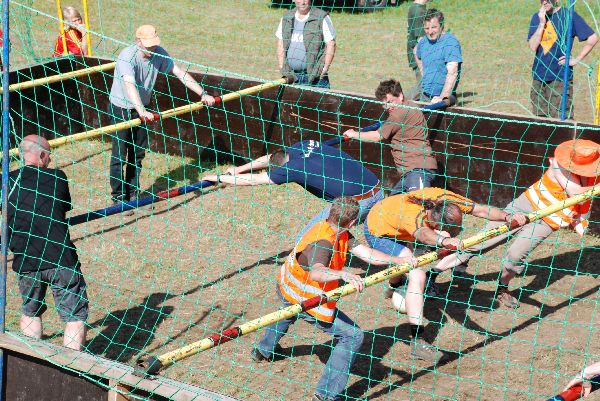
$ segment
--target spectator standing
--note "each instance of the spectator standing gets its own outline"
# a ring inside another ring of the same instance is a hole
[[[460,74],[462,63],[462,53],[460,44],[457,38],[452,34],[445,32],[445,23],[444,14],[436,9],[431,9],[426,12],[424,20],[425,37],[421,38],[415,48],[415,59],[422,75],[421,88],[422,92],[421,101],[435,103],[446,100],[452,105],[456,103],[456,90],[460,80]]]
[[[531,17],[528,35],[528,43],[530,48],[535,54],[532,70],[533,80],[530,95],[533,113],[538,116],[560,118],[564,83],[565,53],[572,50],[566,49],[569,24],[566,22],[570,20],[569,10],[561,8],[559,0],[540,0],[541,5],[539,11]],[[566,118],[573,118],[572,91],[573,68],[590,53],[598,41],[598,37],[580,15],[573,11],[573,17],[570,22],[572,29],[572,38],[578,38],[580,42],[586,42],[578,55],[569,59],[569,70],[566,111]]]
[[[332,21],[326,12],[311,5],[311,0],[294,0],[296,7],[286,13],[280,21],[276,32],[277,42],[277,56],[279,69],[284,76],[295,74],[297,84],[327,88],[331,87],[328,73],[334,57],[336,48],[335,33]]]
[[[63,34],[59,35],[56,41],[53,56],[58,57],[64,55],[64,45],[66,42],[67,54],[71,54],[83,56],[87,55],[87,50],[88,46],[87,41],[87,32],[83,24],[83,20],[80,12],[73,7],[69,6],[62,9],[63,18],[66,28]]]

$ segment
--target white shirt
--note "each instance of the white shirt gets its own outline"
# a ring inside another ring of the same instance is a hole
[[[331,18],[327,15],[323,20],[323,34],[324,42],[327,43],[335,39],[335,32]],[[276,37],[281,40],[283,39],[282,32],[282,19],[281,19],[275,34]],[[293,42],[303,42],[303,34],[293,34],[291,40]],[[295,18],[300,21],[306,21],[310,15],[310,13],[303,17],[299,17],[298,12],[296,12]]]

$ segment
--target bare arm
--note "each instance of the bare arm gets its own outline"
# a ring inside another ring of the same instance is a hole
[[[521,226],[527,223],[527,217],[524,213],[518,212],[511,215],[505,211],[497,208],[479,204],[475,204],[474,209],[473,207],[472,215],[477,217],[484,218],[491,221],[501,221],[505,222],[510,223],[514,220]]]
[[[88,48],[87,37],[88,34],[86,30],[84,25],[75,25],[74,28],[78,30],[81,34],[81,41],[80,46],[84,55],[87,55]]]
[[[364,245],[358,245],[351,250],[351,253],[359,258],[364,261],[372,265],[381,266],[393,264],[400,265],[398,264],[408,263],[414,267],[416,262],[413,257],[398,257],[386,254],[382,252]]]
[[[267,154],[244,165],[236,167],[233,167],[227,170],[226,173],[234,175],[244,173],[248,171],[253,171],[263,169],[268,167],[269,163],[270,154]]]
[[[214,105],[215,99],[211,96],[206,94],[204,90],[188,72],[183,70],[176,64],[174,63],[172,71],[175,76],[189,89],[196,93],[200,97],[202,101],[208,105]]]
[[[415,58],[415,60],[421,75],[423,75],[423,66],[422,61],[417,55],[417,46],[414,47],[413,51]]]
[[[285,58],[285,53],[283,44],[283,40],[279,39],[277,39],[276,50],[278,63],[278,67],[280,71],[283,69]]]
[[[339,271],[330,269],[322,264],[318,263],[313,265],[310,271],[309,276],[310,279],[321,283],[325,283],[336,280],[342,280],[348,283],[353,285],[358,291],[358,292],[362,292],[364,288],[364,280],[359,276],[355,274],[348,272],[340,270]]]
[[[428,227],[424,226],[416,230],[413,236],[419,241],[425,244],[432,245],[436,245],[440,247],[454,248],[458,249],[462,249],[462,242],[459,238],[451,237],[447,237],[442,235]]]
[[[458,70],[459,62],[448,62],[446,65],[447,72],[444,86],[442,91],[440,95],[441,99],[449,97],[451,95],[456,83],[458,76]]]
[[[270,179],[267,173],[263,172],[258,174],[253,174],[221,175],[206,175],[201,178],[205,181],[218,182],[240,186],[247,186],[266,185],[275,184]]]
[[[583,60],[592,50],[596,44],[597,44],[599,39],[597,34],[594,33],[594,34],[589,37],[588,38],[585,42],[585,44],[579,54],[570,64],[572,66]]]
[[[379,142],[383,140],[379,130],[374,131],[360,132],[356,130],[351,129],[344,132],[343,136],[348,138],[357,139],[363,141]]]
[[[538,13],[539,20],[539,24],[535,32],[528,41],[530,49],[535,53],[540,44],[544,28],[546,21],[546,15],[544,7],[542,6]]]
[[[327,73],[334,58],[336,49],[336,44],[335,40],[332,40],[326,43],[326,45],[324,63],[325,64],[323,70],[321,74],[321,78],[322,77]]]

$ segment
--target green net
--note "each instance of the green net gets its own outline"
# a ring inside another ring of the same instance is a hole
[[[302,321],[292,324],[272,355],[251,355],[265,333],[264,328],[164,366],[159,377],[160,390],[134,381],[128,376],[140,356],[157,357],[280,309],[282,304],[276,293],[281,267],[294,247],[299,233],[328,203],[297,185],[194,185],[217,172],[225,183],[227,170],[303,140],[324,141],[389,118],[381,102],[371,98],[379,82],[394,76],[408,92],[416,84],[415,73],[408,65],[406,45],[407,14],[412,2],[370,1],[327,4],[335,30],[337,50],[329,72],[333,92],[291,84],[224,99],[226,95],[279,78],[274,33],[286,9],[268,1],[88,2],[92,57],[52,57],[59,26],[53,1],[11,1],[11,84],[113,62],[134,39],[135,27],[150,22],[158,28],[162,43],[183,71],[190,71],[209,94],[223,97],[223,103],[144,124],[150,138],[135,195],[126,207],[112,203],[109,167],[114,134],[109,99],[114,72],[109,70],[11,92],[12,146],[31,133],[58,139],[104,127],[95,138],[68,142],[52,149],[50,167],[65,171],[54,186],[69,188],[72,201],[70,236],[77,251],[88,294],[73,288],[55,299],[89,299],[84,362],[61,358],[65,325],[49,292],[45,299],[43,335],[54,353],[39,352],[34,341],[18,335],[23,303],[16,274],[8,273],[7,326],[10,335],[53,364],[77,372],[101,386],[141,399],[310,399],[316,393],[334,397],[326,389],[341,381],[340,399],[545,399],[560,392],[575,373],[598,359],[596,311],[598,304],[598,241],[594,214],[585,237],[568,228],[545,233],[522,231],[525,240],[544,236],[538,246],[530,244],[520,272],[507,287],[521,305],[515,310],[497,303],[502,266],[513,262],[515,239],[469,259],[466,272],[457,269],[439,273],[437,291],[424,296],[424,351],[413,340],[415,325],[386,298],[386,282],[340,300],[337,307],[358,326],[341,326],[334,335]],[[516,1],[497,3],[448,1],[426,5],[444,11],[447,29],[460,40],[463,58],[456,106],[442,113],[425,111],[423,123],[403,122],[391,123],[402,133],[425,126],[439,170],[435,185],[500,211],[542,177],[558,144],[574,138],[597,140],[599,127],[592,125],[597,91],[598,52],[595,48],[574,70],[572,92],[575,123],[535,118],[531,102],[533,53],[527,48],[527,28],[539,5]],[[387,196],[399,179],[391,144],[353,140],[337,145],[376,177]],[[162,113],[201,100],[172,74],[159,73],[149,110]],[[29,193],[14,175],[12,198],[26,203],[27,197],[56,206],[66,202],[60,192]],[[575,11],[598,33],[599,1],[575,1]],[[61,219],[55,216],[19,233],[32,242],[47,240],[47,229]],[[351,256],[346,271],[366,277],[386,269]],[[466,239],[481,232],[487,221],[467,214],[459,238]],[[360,244],[367,244],[362,223],[350,230]],[[28,288],[37,288],[57,277],[36,277]],[[433,353],[446,355],[441,362],[422,361]],[[109,364],[101,358],[117,362],[113,370],[97,368]],[[19,158],[11,158],[11,171],[19,169]],[[348,382],[342,377],[354,357]],[[409,144],[405,148],[421,150],[424,145]],[[585,45],[575,41],[573,55]],[[47,176],[39,176],[33,183],[47,182]],[[332,377],[320,382],[324,371]],[[151,199],[142,208],[139,199]],[[30,290],[25,301],[36,298]]]

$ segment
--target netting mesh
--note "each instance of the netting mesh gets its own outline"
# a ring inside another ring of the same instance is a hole
[[[348,1],[332,14],[338,48],[330,72],[333,92],[289,85],[252,93],[198,111],[188,112],[145,125],[150,139],[140,176],[138,202],[113,205],[109,175],[112,131],[91,139],[68,142],[51,150],[51,167],[65,171],[72,201],[70,236],[78,253],[90,303],[84,352],[130,365],[143,355],[159,356],[281,308],[276,292],[281,266],[295,246],[298,233],[328,203],[295,184],[251,186],[239,185],[208,185],[179,190],[286,146],[305,140],[323,141],[388,118],[382,103],[357,93],[373,93],[378,81],[395,77],[408,89],[415,81],[415,74],[406,64],[406,16],[410,2],[372,12]],[[364,333],[347,385],[339,396],[346,399],[545,399],[561,391],[572,374],[600,357],[596,313],[598,305],[598,237],[591,233],[583,236],[561,228],[530,250],[521,273],[508,286],[521,305],[518,309],[499,308],[496,300],[501,268],[508,258],[505,244],[471,259],[466,272],[446,271],[437,278],[438,292],[425,296],[424,312],[427,343],[447,356],[443,362],[433,363],[416,359],[408,316],[393,309],[382,284],[339,300],[338,306]],[[557,144],[573,138],[597,139],[599,127],[588,124],[594,118],[599,52],[593,50],[575,70],[572,88],[577,125],[533,118],[530,100],[532,52],[527,49],[526,30],[537,7],[522,1],[499,2],[443,2],[447,28],[460,40],[464,59],[458,91],[458,105],[506,114],[451,108],[443,113],[424,113],[439,174],[434,184],[489,206],[503,208],[544,175]],[[219,97],[278,77],[273,33],[286,8],[270,7],[269,1],[123,2],[99,1],[89,3],[93,58],[51,57],[59,29],[53,1],[11,1],[11,84],[82,69],[115,60],[122,49],[132,43],[136,27],[147,22],[157,26],[164,46],[183,69],[202,72],[194,75],[209,94]],[[238,399],[308,399],[324,390],[317,384],[343,333],[336,333],[337,342],[314,326],[298,320],[281,340],[272,360],[254,361],[250,355],[266,331],[262,329],[164,367],[160,375]],[[29,133],[57,139],[113,124],[107,107],[113,72],[109,70],[11,93],[12,148]],[[399,178],[389,144],[352,141],[336,146],[376,175],[387,195]],[[171,74],[160,73],[149,110],[161,112],[200,100]],[[45,297],[44,339],[59,345],[65,330],[51,294]],[[7,331],[18,333],[22,302],[15,274],[8,274]],[[574,3],[577,11],[597,33],[600,2],[580,0]],[[351,256],[349,272],[366,277],[384,269]],[[459,238],[466,239],[480,232],[487,220],[467,215]],[[106,387],[100,372],[63,363]],[[135,397],[145,399],[166,395],[141,386]],[[361,224],[350,230],[360,243],[367,244]],[[184,384],[171,384],[177,388],[168,398],[183,398]],[[60,201],[56,193],[38,194],[33,199]],[[20,168],[16,155],[11,160],[11,171]],[[139,199],[150,199],[142,209]],[[574,55],[583,45],[575,42]]]

